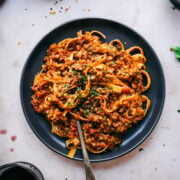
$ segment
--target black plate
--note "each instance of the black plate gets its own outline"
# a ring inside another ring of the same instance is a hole
[[[150,88],[145,94],[151,99],[152,103],[151,107],[148,112],[145,118],[136,126],[130,129],[125,133],[123,137],[123,141],[121,145],[115,147],[112,151],[108,151],[100,154],[95,154],[89,153],[89,157],[91,162],[97,162],[109,160],[119,157],[129,152],[135,148],[143,142],[153,130],[159,119],[162,111],[165,97],[165,82],[162,68],[160,63],[155,53],[149,44],[145,40],[145,39],[131,29],[119,23],[110,20],[93,18],[86,19],[82,19],[69,22],[60,26],[45,36],[36,46],[31,53],[24,67],[22,74],[20,88],[21,101],[24,113],[28,123],[38,138],[46,145],[51,149],[56,152],[66,157],[68,152],[65,146],[65,139],[51,134],[51,128],[49,124],[44,120],[42,116],[37,114],[33,109],[31,105],[31,99],[32,93],[30,89],[33,83],[34,76],[40,71],[42,63],[50,44],[57,42],[70,37],[75,37],[77,31],[81,30],[85,31],[98,30],[105,34],[107,38],[106,43],[114,39],[119,39],[123,42],[128,42],[125,45],[125,49],[135,45],[142,47],[144,51],[147,58],[147,62],[146,64],[150,75],[152,79],[152,84]],[[76,160],[82,160],[81,150],[78,150],[74,158]]]

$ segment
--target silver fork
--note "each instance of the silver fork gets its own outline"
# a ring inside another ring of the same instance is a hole
[[[84,163],[86,176],[86,180],[95,180],[95,178],[91,164],[89,160],[88,154],[86,148],[86,146],[84,140],[82,131],[81,127],[80,122],[81,121],[77,120],[77,126],[80,139],[81,146],[84,159]]]

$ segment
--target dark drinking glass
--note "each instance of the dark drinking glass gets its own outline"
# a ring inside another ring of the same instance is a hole
[[[42,174],[38,168],[30,163],[24,162],[17,162],[15,163],[8,164],[1,166],[0,167],[0,180],[44,180],[44,178]]]

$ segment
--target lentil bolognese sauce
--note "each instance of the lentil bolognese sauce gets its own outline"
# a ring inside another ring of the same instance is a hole
[[[76,124],[76,120],[81,120],[84,137],[87,149],[93,153],[101,153],[108,149],[112,149],[122,141],[121,137],[123,133],[143,119],[149,109],[151,102],[148,97],[141,94],[149,88],[151,84],[151,80],[145,66],[146,58],[141,47],[135,46],[125,50],[124,46],[120,40],[116,39],[108,43],[101,43],[100,38],[106,39],[105,35],[98,31],[85,32],[85,35],[79,30],[77,37],[65,39],[56,44],[51,44],[47,51],[47,55],[44,60],[41,71],[35,76],[32,88],[33,93],[32,100],[32,104],[36,112],[44,115],[52,127],[52,133],[64,138],[67,138],[66,143],[66,147],[70,150],[68,156],[72,158],[75,155],[76,149],[80,148],[80,143]],[[146,86],[143,82],[144,77],[146,80]]]

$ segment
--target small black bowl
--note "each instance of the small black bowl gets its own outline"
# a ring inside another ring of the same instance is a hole
[[[0,166],[0,180],[44,180],[44,178],[42,174],[38,168],[32,164],[27,162],[14,162],[16,163],[11,163]]]

